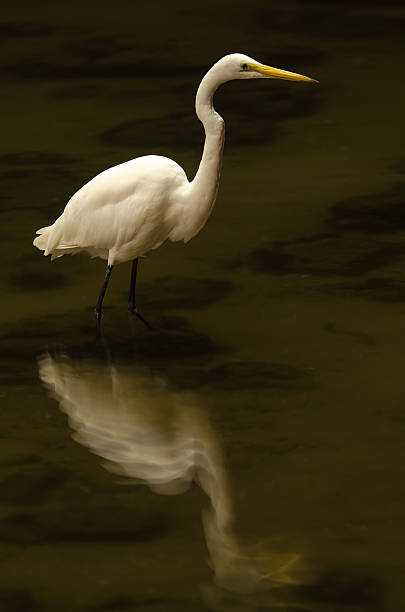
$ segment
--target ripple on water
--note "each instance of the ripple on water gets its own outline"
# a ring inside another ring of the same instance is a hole
[[[319,111],[321,104],[321,92],[319,87],[311,85],[299,85],[276,80],[270,83],[266,80],[250,81],[242,91],[240,82],[232,81],[227,83],[219,89],[215,96],[215,106],[224,117],[227,123],[232,123],[238,119],[238,124],[242,119],[247,124],[258,139],[258,133],[269,127],[275,122],[294,118],[314,115]],[[227,142],[232,136],[231,130],[227,130]],[[233,130],[237,130],[238,126],[234,126]],[[254,114],[250,110],[254,108]]]
[[[81,62],[86,61],[98,61],[101,59],[110,58],[128,50],[134,53],[142,53],[144,50],[142,46],[136,44],[133,38],[125,40],[125,37],[109,36],[89,36],[80,39],[76,37],[66,42],[63,46],[63,52],[70,58],[75,58]]]
[[[244,257],[234,262],[235,267],[246,266],[257,273],[277,276],[298,275],[308,278],[306,291],[318,293],[364,297],[380,301],[402,301],[405,288],[402,278],[398,278],[398,263],[403,261],[405,254],[405,242],[402,235],[405,228],[405,183],[400,183],[382,193],[349,198],[336,203],[328,210],[325,220],[328,231],[287,241],[273,241],[254,249]],[[316,282],[311,289],[311,278],[317,277],[362,277],[382,268],[381,275],[359,280],[323,283]],[[288,294],[295,290],[291,288],[285,288]]]
[[[52,542],[101,543],[123,542],[132,543],[159,540],[169,532],[172,526],[166,514],[144,504],[144,492],[137,488],[137,495],[128,496],[115,494],[116,486],[112,482],[109,488],[103,492],[111,499],[109,504],[98,495],[83,494],[78,487],[66,486],[61,485],[58,506],[51,500],[47,506],[47,499],[38,508],[29,500],[32,510],[22,512],[15,511],[2,520],[0,528],[0,537],[3,542],[14,544],[27,545],[38,543]],[[87,487],[84,481],[80,486]],[[72,473],[71,480],[76,477]]]
[[[289,364],[265,362],[266,361],[256,362],[230,361],[201,372],[197,378],[199,385],[219,389],[228,390],[265,389],[272,389],[288,391],[311,389],[315,386],[312,376],[308,371]]]
[[[379,302],[405,302],[405,280],[386,277],[369,277],[358,282],[344,283],[339,283],[325,287],[325,291],[331,294],[352,297],[359,297]]]
[[[159,149],[160,154],[165,147],[168,155],[175,148],[200,147],[203,140],[203,129],[195,115],[191,112],[176,112],[163,117],[154,117],[130,121],[118,124],[102,132],[99,136],[101,142],[105,145],[117,147],[128,147],[137,151],[150,151],[152,145]],[[278,135],[278,129],[274,122],[270,126],[270,118],[265,129],[255,131],[252,127],[253,120],[231,129],[233,136],[226,139],[228,146],[253,145],[262,142],[270,142]],[[238,124],[237,115],[233,118],[229,112],[226,119],[228,124]]]
[[[42,22],[25,22],[11,21],[9,22],[4,22],[0,24],[0,36],[2,39],[7,38],[31,38],[48,36],[60,29],[59,27],[49,23]]]
[[[337,0],[326,3],[314,1],[299,0],[293,11],[289,4],[281,5],[275,7],[264,0],[260,0],[249,13],[249,19],[260,28],[268,20],[274,28],[284,28],[291,35],[301,36],[304,31],[306,35],[311,35],[321,40],[330,40],[336,38],[350,42],[378,37],[387,38],[394,36],[402,36],[405,20],[401,11],[400,0],[389,0],[386,4],[373,0],[369,2],[365,0],[354,3],[347,0],[338,4]],[[344,11],[337,8],[344,3]]]
[[[0,156],[0,163],[13,167],[29,166],[69,165],[73,163],[78,163],[81,159],[62,153],[53,151],[33,150],[26,150],[5,154]]]
[[[44,291],[63,288],[73,284],[71,277],[57,270],[49,269],[47,274],[45,274],[38,269],[37,266],[25,266],[24,268],[11,274],[10,279],[11,285],[15,287],[21,292]]]
[[[106,343],[113,359],[123,363],[137,363],[140,367],[151,368],[157,375],[162,369],[169,382],[181,388],[190,385],[189,376],[194,380],[194,372],[198,371],[218,355],[228,351],[225,347],[216,343],[206,334],[193,330],[188,324],[185,318],[170,316],[153,317],[154,330],[150,331],[135,317],[126,313],[124,309],[106,308],[103,319],[103,330]],[[35,360],[38,354],[52,346],[61,351],[65,347],[72,358],[87,358],[105,362],[107,357],[104,343],[97,339],[93,313],[91,308],[88,312],[77,313],[67,312],[63,314],[23,320],[16,323],[2,326],[0,333],[2,344],[2,360],[5,367],[0,373],[5,382],[21,382],[21,374],[27,381],[37,379]]]
[[[29,589],[9,588],[0,588],[0,610],[7,612],[39,612],[42,608],[35,598],[33,594]]]
[[[123,595],[112,598],[108,598],[99,605],[93,608],[94,611],[104,612],[131,612],[136,610],[148,612],[206,612],[208,608],[196,601],[191,602],[185,599],[181,599],[157,597],[139,598],[135,599]]]
[[[328,604],[333,604],[341,606],[359,607],[360,610],[367,610],[367,612],[381,612],[383,609],[382,605],[384,592],[383,585],[377,578],[369,575],[358,575],[355,569],[352,574],[344,570],[336,569],[324,573],[318,582],[309,585],[305,585],[297,588],[298,591],[306,601]]]
[[[67,475],[64,469],[54,464],[42,462],[36,462],[33,464],[25,465],[23,471],[18,467],[5,469],[5,475],[2,479],[2,499],[5,504],[20,505],[24,506],[34,504],[41,502],[58,487],[63,483]]]
[[[62,53],[55,53],[53,59],[45,58],[40,55],[28,55],[11,62],[2,68],[1,72],[9,78],[22,79],[70,80],[75,79],[128,79],[133,80],[135,75],[139,78],[155,78],[155,75],[164,73],[166,77],[192,76],[197,78],[206,71],[206,67],[200,67],[183,64],[172,63],[168,62],[164,64],[156,60],[148,60],[140,59],[111,62],[84,62],[79,58],[70,60],[63,51]]]
[[[355,235],[337,235],[328,237],[322,237],[310,242],[304,239],[286,243],[274,243],[255,249],[239,262],[259,273],[281,276],[291,274],[327,276],[355,276],[364,274],[395,263],[405,255],[405,242],[392,242],[370,239]]]
[[[167,276],[156,279],[153,283],[143,283],[139,291],[139,302],[146,311],[163,311],[174,308],[187,309],[194,309],[203,308],[211,304],[216,303],[230,295],[235,289],[234,283],[227,279],[218,279],[185,277]]]
[[[227,126],[226,146],[254,146],[274,141],[280,135],[279,121],[316,114],[320,107],[320,94],[317,87],[293,88],[277,82],[270,87],[264,83],[250,83],[249,91],[244,96],[240,89],[240,84],[228,83],[217,92],[215,101],[217,110],[224,116]],[[145,149],[149,151],[154,142],[157,147],[195,147],[200,146],[203,136],[202,126],[193,112],[173,112],[165,116],[137,119],[117,124],[100,133],[99,138],[104,145],[119,147],[129,147],[136,150]],[[248,110],[252,108],[256,109],[254,115]],[[267,112],[271,105],[272,113]]]
[[[326,219],[327,224],[336,231],[343,232],[359,232],[367,234],[390,234],[405,230],[405,183],[401,182],[381,193],[351,197],[336,203],[329,210]]]

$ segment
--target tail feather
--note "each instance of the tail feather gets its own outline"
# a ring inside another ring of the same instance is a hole
[[[34,239],[33,244],[35,246],[40,250],[42,250],[46,251],[48,241],[49,233],[51,226],[47,226],[49,227],[44,227],[39,230],[35,233],[39,235]]]
[[[54,225],[41,228],[36,232],[37,236],[33,241],[33,245],[44,252],[45,257],[51,253],[51,260],[53,260],[67,254],[74,254],[85,251],[92,257],[99,257],[107,259],[108,255],[108,249],[103,248],[80,246],[76,244],[66,244],[62,241],[61,231],[55,233],[55,223]]]
[[[52,226],[46,226],[41,228],[36,231],[36,234],[41,234],[41,235],[45,233],[49,233],[49,229],[50,230]]]
[[[36,232],[37,236],[33,241],[33,245],[39,249],[44,251],[45,256],[52,254],[52,260],[63,255],[77,250],[77,245],[54,244],[57,240],[58,236],[55,236],[55,223],[54,225],[41,228]]]

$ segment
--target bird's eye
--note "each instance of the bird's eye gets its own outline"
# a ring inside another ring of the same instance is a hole
[[[247,71],[248,69],[248,65],[247,63],[243,63],[242,65],[241,63],[241,70],[243,71]]]

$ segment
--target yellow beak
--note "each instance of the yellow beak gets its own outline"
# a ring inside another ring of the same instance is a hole
[[[309,77],[292,72],[260,64],[251,64],[250,67],[264,76],[268,78],[281,79],[295,81],[300,81],[318,83],[320,82]]]

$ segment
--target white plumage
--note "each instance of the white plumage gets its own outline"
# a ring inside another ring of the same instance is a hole
[[[51,254],[53,259],[68,253],[86,252],[92,256],[107,259],[109,265],[125,262],[156,248],[166,239],[179,240],[188,238],[187,225],[182,204],[184,192],[189,184],[183,169],[174,161],[162,156],[143,156],[105,170],[95,177],[81,188],[69,201],[62,214],[52,226],[38,230],[40,236],[34,240],[34,245],[43,250],[45,255]]]
[[[137,258],[152,249],[156,249],[167,239],[187,242],[201,230],[208,218],[214,205],[218,189],[224,140],[224,121],[213,108],[213,95],[221,84],[233,79],[276,78],[299,81],[314,81],[308,77],[264,65],[243,54],[231,54],[222,58],[209,70],[200,83],[196,98],[196,112],[204,127],[206,138],[202,157],[197,173],[190,183],[183,169],[175,162],[165,157],[152,155],[137,158],[106,170],[84,185],[68,202],[62,214],[52,225],[38,230],[34,245],[53,259],[66,254],[85,252],[94,257],[99,257],[108,261],[107,273],[96,308],[96,317],[100,320],[102,303],[113,265],[130,260],[134,261],[131,279],[129,310],[136,313],[135,293]]]

